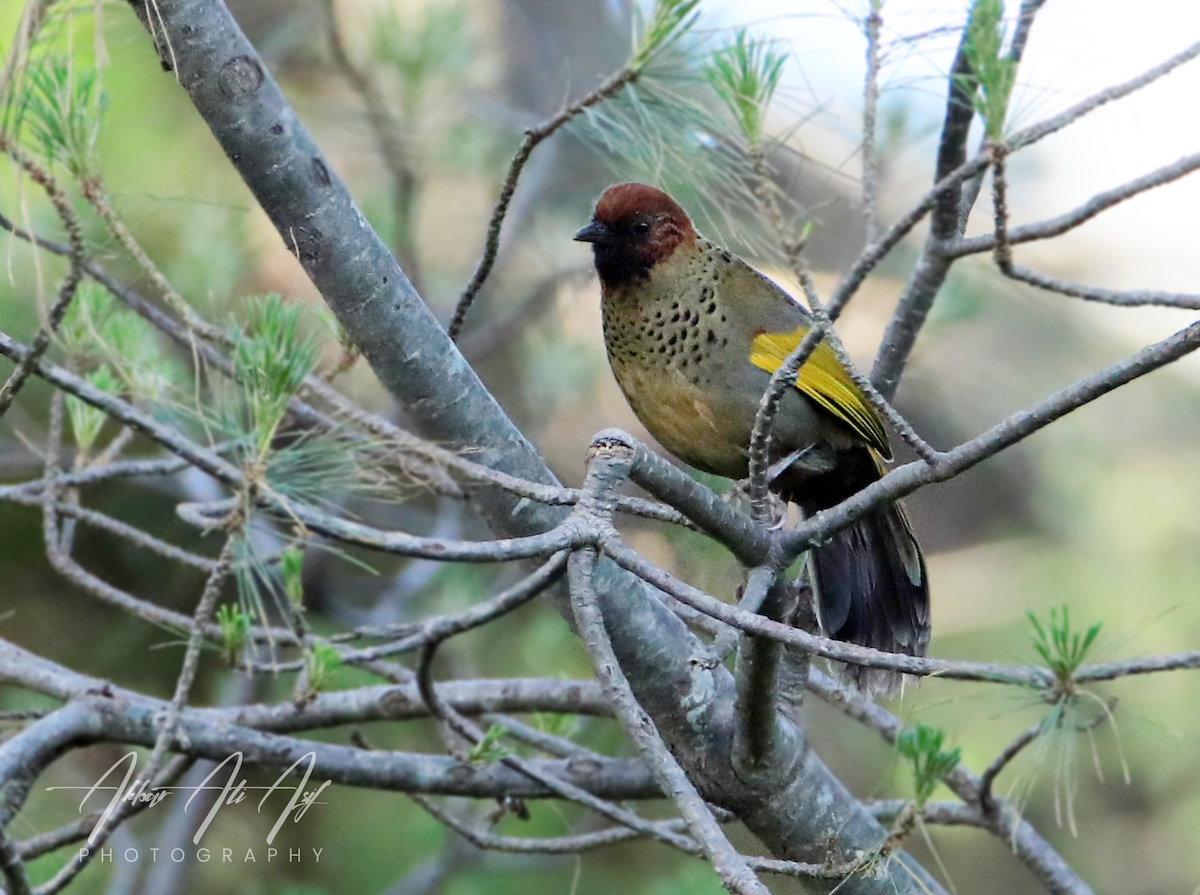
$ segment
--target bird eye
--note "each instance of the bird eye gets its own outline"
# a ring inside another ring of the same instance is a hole
[[[632,227],[632,232],[638,236],[643,236],[649,233],[651,226],[649,221],[643,220],[637,220]]]

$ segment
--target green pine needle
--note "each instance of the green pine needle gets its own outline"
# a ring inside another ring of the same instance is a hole
[[[416,114],[422,96],[426,94],[432,82],[439,78],[461,78],[477,56],[467,35],[468,12],[463,3],[427,4],[419,23],[414,23],[412,15],[403,15],[391,4],[371,21],[371,57],[397,74],[400,82],[400,109],[407,118]]]
[[[752,40],[745,29],[739,29],[734,39],[711,55],[703,70],[706,79],[731,112],[751,150],[760,148],[766,113],[777,89],[787,54],[776,49],[770,41]]]
[[[900,755],[909,761],[912,769],[917,806],[924,806],[933,793],[940,781],[958,765],[961,757],[961,750],[957,748],[943,752],[944,734],[942,730],[918,723],[915,727],[904,727],[897,736],[896,744]]]
[[[15,103],[21,133],[30,148],[42,155],[50,164],[61,164],[76,178],[81,179],[96,173],[98,161],[97,145],[102,116],[107,103],[107,96],[100,90],[95,70],[80,70],[74,66],[69,57],[55,54],[45,58],[27,69],[21,82],[22,93]]]
[[[326,689],[332,681],[333,674],[341,665],[341,658],[336,648],[326,644],[315,644],[305,657],[305,665],[307,673],[308,688],[311,693],[318,693]]]
[[[1068,606],[1053,603],[1049,609],[1049,620],[1044,626],[1031,609],[1025,612],[1033,627],[1033,646],[1047,668],[1052,671],[1060,685],[1065,685],[1071,681],[1076,671],[1085,661],[1103,626],[1101,622],[1094,623],[1084,632],[1072,630]]]
[[[491,725],[480,741],[473,746],[469,753],[468,757],[471,762],[481,764],[492,764],[511,754],[511,750],[504,746],[500,741],[507,732],[507,728],[499,725]]]
[[[97,352],[100,332],[109,318],[116,312],[115,304],[110,294],[92,280],[86,279],[79,283],[72,303],[58,330],[58,341],[72,359],[77,360]]]
[[[282,552],[279,562],[280,574],[282,580],[284,592],[293,606],[298,610],[303,607],[303,588],[302,577],[304,557],[304,550],[295,545],[291,545]]]
[[[579,727],[577,716],[569,714],[548,712],[546,713],[535,713],[530,717],[534,727],[547,734],[569,740]]]
[[[1002,53],[1006,37],[1003,0],[975,0],[971,8],[964,49],[971,67],[973,77],[979,88],[975,98],[976,110],[984,121],[987,138],[994,141],[1001,140],[1018,63]]]
[[[106,363],[117,373],[134,397],[149,405],[157,404],[169,389],[182,387],[185,377],[183,369],[176,360],[163,352],[161,337],[147,321],[116,302],[106,290],[90,280],[84,280],[78,287],[76,296],[58,333],[58,340],[73,363],[79,365]]]
[[[66,399],[66,406],[78,449],[84,454],[93,447],[108,417],[105,412],[69,394]],[[93,386],[110,395],[117,396],[122,392],[122,382],[109,365],[105,364],[84,377]]]
[[[245,332],[237,332],[233,360],[238,379],[244,384],[246,401],[250,414],[256,453],[259,460],[266,458],[290,400],[316,365],[319,353],[316,341],[300,329],[301,308],[285,304],[277,294],[248,299],[248,322]]]
[[[637,73],[641,73],[653,59],[673,45],[693,27],[699,16],[695,11],[699,5],[699,0],[656,0],[648,22],[642,14],[639,6],[634,7],[634,44],[628,68]]]
[[[241,655],[248,639],[251,626],[251,618],[239,608],[231,604],[224,604],[218,608],[216,619],[221,632],[221,645],[222,653],[228,663],[233,665]]]

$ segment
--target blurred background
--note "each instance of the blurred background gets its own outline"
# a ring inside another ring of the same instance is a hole
[[[648,441],[607,371],[589,251],[570,240],[606,184],[640,178],[670,189],[708,235],[727,243],[793,290],[765,229],[734,186],[738,161],[695,64],[742,25],[790,52],[767,128],[780,139],[770,158],[796,210],[815,226],[806,252],[826,296],[862,245],[859,155],[866,0],[706,3],[695,33],[628,94],[582,118],[536,150],[514,197],[497,266],[466,323],[460,346],[564,482],[579,483],[584,452],[594,431],[616,425]],[[593,87],[627,59],[632,6],[612,0],[239,0],[230,5],[314,136],[435,312],[446,321],[479,256],[488,218],[521,133]],[[932,655],[1035,663],[1026,608],[1046,619],[1052,603],[1068,607],[1077,627],[1103,622],[1093,660],[1197,649],[1200,635],[1200,366],[1193,358],[1125,387],[951,482],[924,489],[906,502],[929,561],[934,607]],[[274,291],[319,313],[320,299],[171,77],[163,74],[146,34],[124,4],[58,3],[46,45],[100,71],[107,100],[98,147],[105,179],[120,213],[176,288],[211,321],[227,321],[248,295]],[[1200,884],[1200,679],[1179,672],[1096,688],[1119,699],[1113,719],[1087,734],[1046,736],[998,781],[1097,892],[1194,892]],[[72,891],[288,893],[721,892],[711,870],[652,845],[630,845],[565,859],[481,853],[467,846],[401,796],[332,788],[282,847],[324,848],[320,864],[93,865]],[[900,408],[932,443],[944,449],[1191,320],[1186,313],[1091,306],[1003,281],[982,257],[958,264],[936,305],[896,397]],[[84,598],[48,570],[37,510],[0,503],[0,633],[74,669],[168,696],[181,652],[168,635]],[[1191,114],[1200,74],[1187,68],[1011,160],[1013,223],[1041,220],[1198,148],[1200,133]],[[1010,127],[1024,127],[1163,60],[1200,36],[1200,13],[1179,2],[1053,0],[1040,15],[1015,92]],[[967,4],[887,0],[880,122],[883,221],[892,221],[929,187],[949,65]],[[1018,260],[1041,271],[1103,287],[1198,291],[1194,217],[1200,182],[1181,181],[1138,198],[1053,243],[1018,248]],[[485,570],[362,556],[374,571],[319,554],[305,565],[306,595],[314,627],[330,630],[466,607],[508,581]],[[448,646],[438,676],[591,676],[588,660],[554,611],[537,604]],[[926,680],[890,706],[908,722],[940,726],[977,771],[1047,708],[1011,689]],[[810,699],[808,730],[819,753],[862,798],[906,797],[912,789],[893,752],[868,731]],[[965,893],[1041,892],[1000,841],[975,830],[933,828],[909,844]],[[189,612],[202,579],[81,527],[76,555],[103,579]],[[87,502],[203,553],[216,547],[174,518],[173,503],[211,488],[201,476],[90,489]],[[641,553],[710,592],[729,599],[740,577],[735,563],[696,535],[629,520],[622,529]],[[1,234],[0,329],[27,341],[63,264]],[[896,252],[851,304],[838,329],[855,357],[868,364],[920,244],[915,238]],[[35,382],[0,423],[0,483],[37,477],[50,392]],[[420,533],[481,537],[483,530],[462,505],[418,495],[394,508],[370,507],[370,521]],[[211,704],[287,697],[291,681],[246,680],[208,663],[195,694]],[[56,218],[8,168],[0,176],[0,211],[58,238]],[[45,785],[89,785],[122,751],[94,747],[54,766]],[[9,835],[24,837],[78,817],[70,798],[40,793]],[[117,835],[113,846],[187,843],[187,830],[150,811]],[[273,818],[226,811],[209,834],[211,847],[261,842]],[[336,380],[355,399],[403,424],[404,418],[361,361]],[[500,833],[565,834],[579,817],[570,807],[534,804],[532,820],[503,819]],[[373,745],[438,749],[431,727],[409,724],[365,728]],[[92,217],[89,240],[109,268],[152,291]],[[625,749],[611,722],[579,721],[569,735],[605,752]],[[391,115],[383,140],[356,80],[365,72]],[[22,4],[0,5],[0,40],[14,34]],[[990,228],[986,188],[968,232]],[[3,709],[30,707],[28,695],[4,692]],[[337,686],[364,684],[366,675],[341,670]],[[52,873],[58,858],[34,864],[35,883]],[[337,364],[341,349],[326,335],[326,366]],[[346,742],[345,729],[319,735]]]

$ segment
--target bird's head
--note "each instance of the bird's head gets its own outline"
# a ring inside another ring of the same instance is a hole
[[[681,247],[689,247],[695,245],[696,233],[687,215],[677,202],[661,190],[641,183],[624,183],[607,188],[597,202],[592,221],[574,236],[574,240],[592,243],[597,271],[604,285],[611,287],[647,278],[656,265],[668,259]]]

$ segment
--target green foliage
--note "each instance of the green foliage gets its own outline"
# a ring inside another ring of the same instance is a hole
[[[425,5],[420,25],[413,27],[410,16],[402,14],[394,4],[388,6],[374,19],[371,31],[371,49],[373,58],[390,67],[399,75],[403,86],[401,100],[403,115],[412,116],[424,90],[435,77],[461,76],[472,62],[473,56],[471,44],[465,37],[467,10],[463,3],[437,3]]]
[[[237,537],[234,548],[234,574],[238,589],[239,603],[244,614],[257,623],[267,626],[271,621],[264,596],[269,595],[271,599],[279,599],[278,581],[271,566],[255,543],[255,532],[245,525]],[[290,614],[285,613],[285,618],[291,618]]]
[[[75,296],[59,328],[57,337],[67,354],[75,358],[97,351],[101,328],[115,310],[114,303],[109,293],[93,281],[85,279],[77,286]]]
[[[17,127],[29,146],[51,164],[62,164],[76,179],[93,175],[97,168],[97,144],[103,112],[107,104],[107,96],[100,90],[96,71],[89,69],[79,69],[68,56],[55,54],[44,58],[24,71],[17,96],[8,113],[17,117]]]
[[[544,712],[531,715],[532,724],[539,730],[547,734],[569,740],[579,727],[579,721],[578,716],[554,712]]]
[[[737,230],[739,210],[754,209],[756,219],[759,202],[750,185],[758,180],[751,160],[739,148],[745,140],[728,118],[715,109],[707,85],[684,58],[668,76],[642,77],[613,99],[586,110],[571,127],[586,131],[582,142],[609,162],[622,178],[641,179],[667,190],[692,210],[698,209],[697,228],[721,242],[750,244],[755,234]],[[753,247],[752,254],[770,254],[772,240]]]
[[[217,609],[216,620],[221,630],[221,647],[223,656],[231,665],[235,663],[245,647],[251,626],[251,617],[239,608],[231,604],[224,604]]]
[[[1068,606],[1053,603],[1049,609],[1049,620],[1044,627],[1032,610],[1026,610],[1026,614],[1033,626],[1033,644],[1035,650],[1060,683],[1065,684],[1071,680],[1076,670],[1082,665],[1095,642],[1103,626],[1102,622],[1093,623],[1085,632],[1072,631]]]
[[[751,255],[784,259],[775,238],[764,238],[761,200],[754,190],[761,177],[752,152],[762,141],[765,112],[780,82],[785,56],[768,41],[758,41],[741,31],[727,46],[712,53],[697,40],[680,41],[693,29],[696,16],[694,4],[660,3],[650,18],[662,22],[659,32],[669,36],[650,58],[640,61],[637,52],[630,66],[639,76],[612,98],[586,109],[569,127],[580,135],[582,144],[601,155],[623,179],[639,179],[668,191],[690,209],[699,229],[716,241],[737,246]],[[649,39],[648,25],[634,30]],[[661,52],[666,43],[675,46],[674,53]],[[722,101],[714,104],[714,89]]]
[[[105,412],[86,403],[80,399],[67,395],[66,406],[77,445],[80,451],[85,453],[91,449],[108,417]],[[84,377],[93,386],[110,395],[119,395],[122,389],[122,383],[110,366],[104,364]]]
[[[913,773],[916,802],[920,807],[926,803],[941,780],[957,766],[961,757],[961,750],[957,748],[943,752],[944,731],[924,724],[919,724],[914,727],[904,727],[897,736],[896,743],[899,754],[909,761]]]
[[[970,64],[973,78],[980,90],[975,97],[976,110],[984,121],[988,140],[998,141],[1002,137],[1004,123],[1017,70],[1017,62],[1002,53],[1006,35],[1003,0],[974,0],[968,22],[964,51]]]
[[[83,280],[77,289],[76,296],[59,330],[58,339],[71,360],[76,366],[94,363],[107,364],[117,373],[134,397],[148,403],[153,403],[184,382],[184,373],[176,361],[162,352],[160,336],[145,320],[116,302],[106,289],[90,280]]]
[[[347,431],[337,430],[328,432],[300,434],[286,444],[274,447],[267,458],[265,480],[269,488],[279,496],[309,504],[331,506],[338,496],[353,495],[383,500],[395,500],[400,484],[388,469],[383,467],[377,454],[373,456],[371,443],[354,437]]]
[[[295,545],[291,545],[281,553],[279,563],[284,592],[294,608],[298,610],[303,609],[303,589],[302,576],[304,557],[304,550]]]
[[[746,29],[739,29],[734,39],[715,52],[704,67],[704,74],[711,86],[729,109],[752,150],[760,148],[766,112],[777,89],[787,55],[775,48],[771,41],[751,40]]]
[[[634,5],[634,41],[629,67],[632,71],[640,73],[654,57],[672,46],[693,27],[699,16],[696,12],[700,0],[656,0],[648,22],[643,16],[640,6]]]
[[[302,332],[300,324],[301,308],[285,304],[277,294],[247,299],[248,323],[246,329],[235,334],[233,361],[237,376],[244,386],[246,402],[251,418],[255,451],[258,459],[265,458],[291,398],[316,365],[319,349],[314,339]]]
[[[507,728],[500,725],[491,725],[480,740],[471,749],[468,756],[470,761],[481,764],[492,764],[510,754],[511,750],[504,746],[500,741],[507,732]]]
[[[279,533],[272,527],[271,534],[264,537],[265,532],[247,524],[238,535],[234,549],[234,574],[238,589],[239,602],[243,612],[256,623],[266,626],[279,622],[268,610],[268,604],[273,604],[284,621],[294,628],[301,623],[296,613],[303,608],[302,570],[305,547],[292,543],[276,556],[267,547]],[[326,550],[372,573],[374,569],[341,550],[326,546]],[[256,518],[251,511],[250,519]]]
[[[331,681],[333,673],[341,666],[341,657],[335,648],[326,644],[315,644],[305,656],[305,663],[309,691],[316,694],[327,688]]]
[[[285,304],[276,294],[248,300],[247,325],[234,331],[233,363],[241,388],[218,396],[218,400],[186,409],[201,422],[211,439],[231,442],[239,448],[231,455],[242,464],[256,487],[286,502],[327,505],[348,494],[386,499],[394,497],[398,482],[392,471],[370,454],[372,444],[347,430],[338,429],[289,433],[287,438],[275,439],[289,401],[315,367],[319,352],[317,342],[302,324],[303,307]],[[273,600],[286,619],[295,619],[294,610],[302,607],[301,547],[288,547],[278,562],[263,553],[251,531],[238,539],[235,572],[243,609],[259,623],[268,624],[267,602]],[[242,507],[252,521],[254,507],[248,504]],[[334,550],[340,557],[351,559],[346,553]]]

